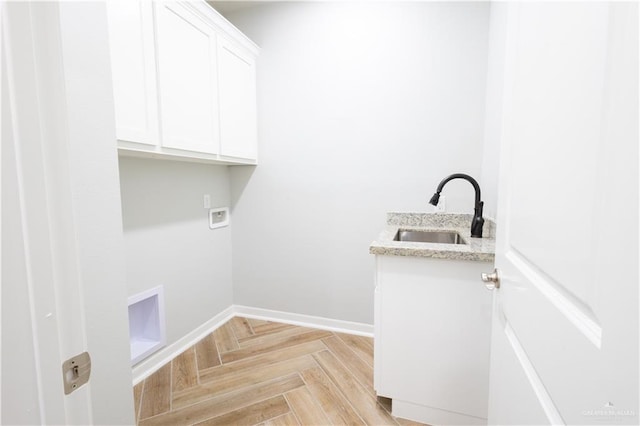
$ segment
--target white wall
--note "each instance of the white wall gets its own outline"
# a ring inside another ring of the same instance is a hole
[[[484,139],[483,157],[480,183],[483,193],[485,215],[495,219],[497,211],[497,197],[502,120],[503,116],[502,112],[504,81],[505,54],[507,30],[507,3],[501,2],[492,2],[490,8],[490,16],[486,96]]]
[[[271,3],[230,13],[227,17],[262,48],[258,63],[258,96],[260,163],[257,168],[232,168],[234,303],[365,323],[373,323],[373,259],[367,247],[384,227],[386,211],[432,211],[427,202],[441,179],[452,172],[466,172],[479,179],[482,162],[489,8],[485,3],[292,3]],[[467,182],[453,181],[444,190],[449,211],[473,211],[473,189]]]
[[[124,233],[126,252],[128,292],[132,295],[159,285],[164,285],[168,345],[184,336],[232,304],[231,253],[231,227],[209,230],[206,211],[203,207],[203,194],[210,194],[212,207],[229,206],[229,180],[227,167],[190,163],[120,157],[120,172]]]

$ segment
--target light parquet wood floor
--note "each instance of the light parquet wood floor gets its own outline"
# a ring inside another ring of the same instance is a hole
[[[417,425],[412,422],[390,416],[389,400],[377,399],[373,387],[373,341],[369,338],[259,320],[235,317],[161,368],[134,388],[137,421],[140,426],[157,425],[262,425],[267,426],[292,425]]]

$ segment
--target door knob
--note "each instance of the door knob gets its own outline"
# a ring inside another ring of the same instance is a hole
[[[489,290],[493,290],[497,288],[500,288],[500,281],[498,271],[496,268],[492,273],[481,273],[481,278],[484,283],[485,283],[485,287]]]

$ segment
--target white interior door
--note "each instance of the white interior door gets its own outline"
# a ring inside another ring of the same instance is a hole
[[[490,379],[489,424],[638,424],[638,14],[637,3],[509,3],[505,89],[496,264],[501,276],[501,288],[496,291]]]
[[[131,424],[133,420],[133,403],[127,329],[127,305],[117,164],[105,3],[3,2],[2,7],[2,260],[2,363],[1,424]],[[92,365],[89,383],[65,395],[62,366],[64,361],[85,351],[90,353]]]

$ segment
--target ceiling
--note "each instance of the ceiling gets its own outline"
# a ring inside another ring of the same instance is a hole
[[[253,7],[268,2],[269,0],[254,1],[234,0],[219,1],[215,0],[210,0],[206,2],[224,16],[228,14]]]

